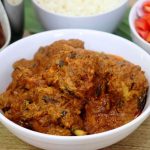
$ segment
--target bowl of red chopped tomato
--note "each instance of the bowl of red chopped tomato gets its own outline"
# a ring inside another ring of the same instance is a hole
[[[129,22],[131,31],[131,35],[133,42],[134,42],[140,46],[150,54],[150,0],[139,0],[133,7],[130,12],[129,18]]]

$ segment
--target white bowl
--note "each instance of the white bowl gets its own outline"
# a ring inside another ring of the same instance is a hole
[[[36,0],[32,0],[33,4],[40,22],[46,30],[62,29],[67,28],[75,28],[90,29],[99,30],[107,32],[112,32],[116,29],[122,18],[127,8],[128,4],[128,0],[122,0],[121,4],[116,8],[112,10],[105,13],[95,15],[91,16],[85,16],[81,17],[73,16],[67,16],[49,12],[38,4]]]
[[[0,48],[0,51],[8,45],[10,41],[11,37],[11,33],[10,26],[7,15],[1,1],[0,2],[0,24],[2,25],[3,33],[4,31],[5,41],[5,45],[4,43],[3,47]]]
[[[138,1],[137,1],[131,10],[129,16],[129,24],[131,32],[131,36],[133,41],[140,46],[150,54],[150,43],[149,43],[142,38],[138,33],[135,28],[135,21],[138,17],[137,14],[137,10],[141,5],[142,7],[142,5],[145,1],[149,1],[147,0],[140,0]]]
[[[117,36],[107,33],[89,30],[67,29],[69,30],[62,30],[50,31],[33,35],[18,41],[11,45],[6,48],[0,54],[0,83],[1,81],[0,88],[0,92],[4,91],[6,87],[7,87],[11,80],[12,64],[17,60],[22,58],[31,59],[40,46],[44,46],[49,44],[57,40],[62,39],[68,39],[75,38],[83,40],[85,43],[85,47],[92,50],[98,51],[102,51],[108,53],[115,54],[121,56],[130,61],[138,65],[140,65],[145,72],[148,80],[150,83],[150,66],[149,68],[150,60],[150,56],[142,49],[131,42],[127,40]],[[61,136],[57,136],[44,134],[29,130],[19,126],[6,118],[3,114],[0,113],[0,119],[1,123],[5,126],[15,135],[19,138],[28,143],[37,147],[50,150],[90,150],[102,148],[113,144],[121,140],[127,136],[135,130],[150,114],[150,90],[147,97],[147,101],[144,109],[140,116],[135,119],[127,124],[115,129],[105,132],[97,134],[83,136],[77,137],[65,136],[67,137]]]

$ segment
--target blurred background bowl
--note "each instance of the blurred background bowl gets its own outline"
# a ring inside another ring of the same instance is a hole
[[[138,33],[136,30],[135,25],[135,20],[138,18],[137,11],[140,7],[141,6],[142,6],[145,1],[149,1],[147,0],[139,0],[139,2],[138,0],[132,8],[129,15],[129,24],[131,32],[131,36],[133,41],[134,42],[144,49],[145,50],[150,54],[150,43],[149,43],[142,38]]]
[[[43,8],[36,0],[32,0],[34,8],[35,8],[37,15],[41,23],[46,30],[62,29],[67,28],[75,28],[86,29],[90,29],[99,30],[107,32],[112,32],[115,30],[122,19],[127,9],[128,5],[128,0],[122,0],[121,4],[116,8],[110,11],[103,13],[91,16],[70,16],[62,15],[57,13],[53,13]]]
[[[10,43],[11,37],[11,31],[9,21],[7,15],[3,6],[0,0],[0,24],[1,24],[5,39],[5,43],[0,49],[0,51],[4,48]]]

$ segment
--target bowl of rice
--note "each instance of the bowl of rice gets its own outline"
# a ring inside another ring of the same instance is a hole
[[[60,1],[54,0],[32,0],[33,4],[34,7],[38,18],[41,23],[46,30],[50,30],[68,28],[73,28],[90,29],[99,30],[107,32],[112,32],[116,29],[128,7],[128,0],[114,0],[116,1],[108,0],[58,0]]]

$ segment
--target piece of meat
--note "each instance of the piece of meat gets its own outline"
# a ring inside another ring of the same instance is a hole
[[[105,85],[106,87],[107,85],[107,90],[103,93],[101,94],[99,98],[95,99],[93,99],[87,103],[86,107],[86,112],[85,123],[86,131],[90,133],[90,134],[97,133],[113,129],[129,122],[135,118],[142,111],[141,109],[142,105],[141,101],[142,99],[142,103],[147,95],[143,94],[147,92],[148,84],[143,72],[142,72],[140,67],[123,60],[119,61],[118,60],[114,60],[114,58],[108,58],[113,59],[108,61],[113,61],[111,67],[106,67],[108,68],[104,71],[108,71],[110,74],[109,79]],[[114,63],[116,64],[114,66],[113,63]],[[143,95],[142,97],[140,96]]]

